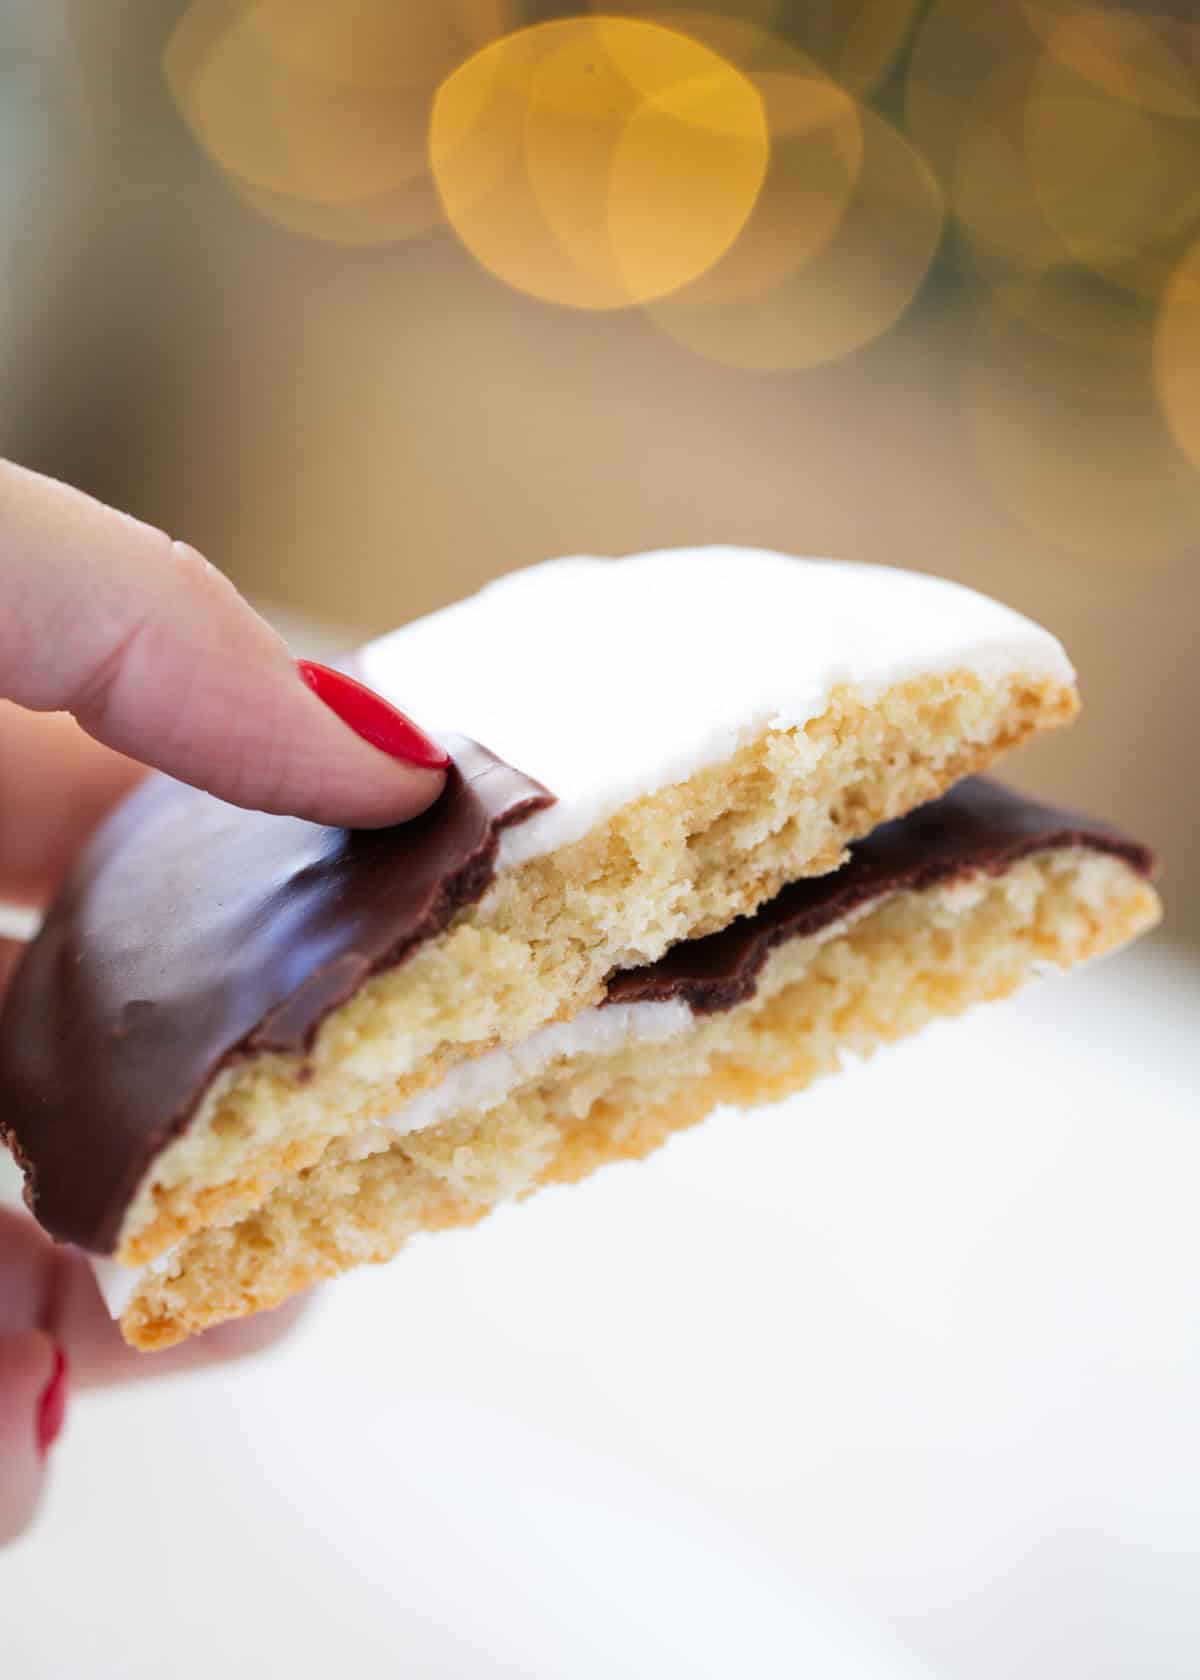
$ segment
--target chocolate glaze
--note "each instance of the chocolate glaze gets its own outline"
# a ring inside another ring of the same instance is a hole
[[[835,873],[790,884],[753,916],[741,918],[712,935],[677,945],[655,964],[617,974],[608,984],[607,1003],[683,999],[696,1014],[726,1010],[752,996],[770,950],[787,939],[811,935],[884,894],[903,888],[920,890],[980,872],[997,874],[1033,852],[1079,846],[1121,857],[1141,875],[1151,876],[1156,865],[1151,849],[1101,822],[1034,801],[983,777],[965,780],[939,799],[875,830],[851,848],[848,862]]]
[[[29,1206],[52,1235],[100,1253],[112,1251],[126,1209],[152,1159],[183,1129],[215,1075],[236,1055],[264,1051],[305,1052],[321,1022],[372,974],[397,963],[483,893],[493,874],[500,829],[553,802],[547,790],[469,741],[460,741],[445,794],[422,818],[391,830],[352,832],[239,810],[162,777],[150,777],[96,833],[18,968],[0,1016],[0,1128],[26,1172]],[[1102,824],[1034,802],[977,778],[857,843],[843,869],[787,887],[759,912],[711,936],[677,945],[658,963],[613,977],[608,1002],[683,998],[699,1013],[729,1008],[751,995],[770,949],[784,939],[810,934],[892,889],[927,887],[981,870],[996,873],[1034,850],[1079,845],[1118,855],[1144,875],[1154,868],[1151,851]]]
[[[459,908],[480,898],[492,878],[501,829],[554,802],[547,790],[471,741],[451,742],[455,763],[442,796],[428,812],[405,825],[377,831],[349,831],[245,811],[160,776],[149,777],[96,832],[20,963],[0,1016],[0,1128],[27,1175],[26,1198],[39,1221],[54,1236],[100,1253],[112,1252],[123,1215],[151,1160],[185,1126],[210,1082],[231,1057],[247,1051],[305,1052],[321,1022],[372,974],[402,961],[417,944],[440,931]]]

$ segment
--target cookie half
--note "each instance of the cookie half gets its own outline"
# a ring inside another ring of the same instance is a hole
[[[529,569],[366,647],[352,668],[446,741],[458,764],[442,801],[413,825],[360,836],[236,810],[161,778],[150,778],[96,835],[20,967],[0,1020],[0,1120],[26,1170],[31,1207],[50,1232],[128,1269],[176,1265],[191,1240],[240,1230],[273,1200],[340,1167],[397,1113],[555,1029],[613,1033],[609,982],[753,914],[787,886],[838,869],[850,844],[943,791],[1037,729],[1069,721],[1077,706],[1072,669],[1056,639],[1017,614],[954,584],[895,570],[726,549],[664,552],[620,561],[568,560]],[[185,1314],[160,1322],[148,1306],[134,1338],[159,1344],[200,1325]],[[278,1282],[236,1295],[240,1312],[262,1303]]]
[[[1106,827],[973,779],[856,845],[842,871],[791,885],[753,914],[710,936],[674,946],[660,962],[614,975],[601,1005],[452,1069],[438,1084],[329,1149],[316,1165],[278,1185],[255,1210],[231,1225],[199,1233],[142,1269],[102,1264],[100,1279],[128,1340],[143,1348],[164,1346],[222,1319],[252,1312],[352,1266],[390,1259],[414,1233],[474,1223],[497,1205],[552,1183],[579,1179],[607,1162],[644,1156],[721,1104],[753,1105],[778,1099],[934,1019],[1010,993],[1040,971],[1066,968],[1125,943],[1159,918],[1148,850]]]

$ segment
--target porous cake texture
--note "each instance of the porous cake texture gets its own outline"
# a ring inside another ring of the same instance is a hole
[[[502,869],[486,895],[399,967],[374,977],[324,1025],[309,1054],[260,1054],[239,1062],[217,1078],[188,1129],[156,1162],[123,1221],[117,1258],[139,1265],[195,1229],[255,1206],[275,1185],[318,1160],[330,1144],[391,1111],[464,1058],[522,1038],[546,1022],[568,1018],[599,1001],[609,973],[656,960],[670,945],[711,931],[753,910],[790,881],[836,869],[848,844],[982,767],[1036,729],[1068,721],[1077,706],[1073,689],[1052,678],[1011,673],[989,682],[966,668],[908,680],[869,701],[843,689],[807,724],[763,730],[726,760],[621,808],[580,839]]]
[[[352,1265],[388,1258],[415,1232],[476,1221],[497,1203],[647,1152],[719,1104],[770,1101],[938,1015],[1011,990],[1042,964],[1065,967],[1119,944],[1153,921],[1158,905],[1131,848],[1057,842],[948,879],[905,878],[825,925],[784,938],[737,1001],[711,1012],[683,994],[622,1003],[612,984],[770,907],[795,883],[838,877],[854,844],[933,801],[1038,730],[1069,722],[1078,706],[1073,669],[1055,637],[1008,608],[946,581],[889,568],[722,548],[557,561],[523,570],[359,650],[348,667],[452,747],[457,739],[527,791],[461,852],[469,876],[396,947],[378,941],[353,982],[296,1035],[257,1033],[256,929],[305,930],[272,942],[271,1011],[360,958],[376,890],[342,893],[358,840],[260,826],[291,821],[221,811],[213,857],[171,840],[196,814],[160,786],[154,849],[132,821],[101,834],[62,899],[0,1026],[0,1082],[11,1139],[54,1234],[93,1248],[103,1286],[130,1342],[149,1349],[269,1304]],[[24,1054],[13,1022],[35,1023],[63,1003],[64,953],[79,952],[75,997],[92,1007],[104,1089],[105,1173],[87,1199],[70,1173],[89,1154],[89,1118],[64,1101],[47,1124],[52,1037]],[[371,853],[402,872],[415,829],[405,824]],[[155,968],[153,915],[172,916],[169,973]],[[142,901],[140,844],[148,880],[173,866],[181,887]],[[225,925],[244,930],[247,942],[227,974]],[[458,784],[464,835],[473,809],[465,775]],[[192,1020],[191,1058],[172,1059]],[[115,890],[112,858],[123,859],[124,896]]]
[[[503,1201],[529,1195],[543,1185],[580,1179],[605,1163],[642,1157],[722,1103],[744,1107],[776,1100],[837,1069],[846,1053],[861,1056],[980,1001],[1006,996],[1043,969],[1064,969],[1122,944],[1156,922],[1159,907],[1153,889],[1122,859],[1074,847],[1034,854],[996,876],[983,874],[924,891],[898,891],[808,938],[786,941],[771,954],[751,998],[727,1011],[697,1016],[677,1002],[631,1004],[612,1042],[534,1065],[526,1076],[512,1066],[513,1087],[468,1089],[429,1125],[405,1132],[405,1115],[343,1135],[315,1165],[278,1183],[256,1208],[233,1223],[194,1234],[153,1266],[133,1275],[114,1267],[106,1280],[126,1338],[140,1348],[164,1347],[219,1320],[257,1311],[353,1266],[388,1260],[415,1233],[474,1223]]]

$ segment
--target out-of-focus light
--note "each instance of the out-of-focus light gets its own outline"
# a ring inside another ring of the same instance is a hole
[[[1200,221],[1200,124],[1179,121],[1114,97],[1065,66],[1062,60],[1046,52],[1032,76],[1024,111],[1023,136],[1031,193],[1040,212],[1076,262],[1152,291],[1162,279],[1162,265],[1154,250]]]
[[[848,4],[846,0],[809,0],[790,20],[789,37],[848,88],[861,96],[879,83],[890,68],[907,38],[918,9],[917,0],[872,0],[867,4]]]
[[[424,170],[409,181],[383,194],[339,203],[316,203],[259,188],[230,174],[226,179],[234,194],[261,217],[286,230],[328,244],[365,248],[388,244],[418,235],[441,224],[442,210],[431,176]]]
[[[269,2],[243,7],[206,41],[200,25],[228,10],[213,4],[192,8],[169,45],[165,59],[168,78],[181,110],[202,145],[223,169],[258,188],[319,202],[339,202],[383,192],[418,173],[422,165],[424,122],[421,98],[405,99],[403,90],[360,87],[321,75],[280,57],[269,24],[279,7]]]
[[[300,74],[353,87],[384,89],[422,84],[441,76],[472,48],[507,31],[516,21],[514,0],[396,0],[268,0],[241,0],[253,15],[254,28],[278,60]]]
[[[895,128],[865,107],[857,110],[861,154],[856,165],[854,130],[832,104],[829,121],[796,131],[794,152],[784,142],[782,151],[793,182],[804,180],[806,154],[820,161],[828,207],[836,208],[840,193],[848,188],[845,205],[815,241],[798,224],[788,262],[787,180],[776,197],[770,188],[760,245],[753,223],[729,257],[696,283],[651,307],[654,318],[675,340],[713,359],[748,369],[781,370],[813,366],[856,350],[883,334],[908,307],[926,275],[939,243],[944,214],[942,193],[924,160]]]
[[[780,0],[737,0],[704,10],[693,0],[659,0],[656,5],[639,4],[637,0],[590,0],[594,12],[644,15],[698,37],[738,63],[755,62],[739,55],[739,45],[748,46],[748,36],[723,35],[723,29],[751,24],[776,41],[781,35],[846,88],[859,96],[878,84],[899,54],[918,10],[919,0],[805,0],[804,6],[783,8]]]
[[[1055,274],[1054,296],[1065,295],[1068,270],[1088,270],[1132,291],[1157,297],[1168,270],[1161,251],[1200,215],[1200,126],[1178,123],[1115,100],[1040,50],[1033,59],[1017,58],[975,87],[971,112],[963,117],[949,183],[951,206],[965,235],[972,266],[1003,304],[1025,315],[1030,298],[1042,295],[1028,283],[1032,276]],[[1066,312],[1055,312],[1056,329],[1070,326]]]
[[[953,208],[965,238],[967,258],[986,291],[986,305],[1023,327],[1027,343],[1041,342],[1044,354],[1080,358],[1083,365],[1106,369],[1114,353],[1144,342],[1135,331],[1135,318],[1155,289],[1154,259],[1147,252],[1081,236],[1088,223],[1079,202],[1059,202],[1059,218],[1072,217],[1082,239],[1074,250],[1061,227],[1053,224],[1034,185],[1026,130],[1029,72],[1021,63],[999,74],[979,92],[977,114],[964,136],[953,186]],[[1090,184],[1084,179],[1082,201],[1090,201]]]
[[[752,212],[736,241],[694,285],[703,291],[706,308],[717,302],[726,307],[760,297],[812,259],[828,242],[849,207],[862,166],[863,142],[859,103],[803,53],[774,37],[758,41],[754,67],[745,71],[762,99],[772,143],[767,175]]]
[[[1155,332],[1154,363],[1157,388],[1166,420],[1178,445],[1196,467],[1200,468],[1200,241],[1196,242],[1178,265],[1165,291]]]
[[[765,21],[757,21],[753,14],[756,9],[766,14],[772,8],[747,6],[740,12],[702,10],[692,5],[666,5],[659,7],[644,7],[639,10],[643,20],[688,36],[706,45],[724,59],[746,70],[764,65],[782,44]],[[599,11],[612,12],[619,8],[599,6]]]
[[[937,0],[920,25],[910,58],[906,83],[904,119],[906,130],[950,192],[958,172],[962,148],[979,116],[979,93],[991,79],[1006,75],[1016,87],[1022,65],[1030,70],[1041,45],[1030,29],[1015,0],[981,4],[979,0]]]
[[[982,278],[993,285],[1005,281],[1015,273],[1030,274],[1068,263],[1071,256],[1062,237],[1046,218],[1033,190],[1025,134],[1025,113],[1033,62],[1018,59],[976,87],[972,109],[957,140],[957,151],[949,185],[950,204],[967,238],[971,260]]]
[[[433,8],[414,0],[350,0],[336,6],[312,0],[193,0],[170,39],[164,57],[166,76],[182,116],[239,196],[268,218],[314,237],[352,245],[382,243],[423,231],[441,218],[428,176],[427,133],[432,90],[446,71],[481,42],[488,27],[502,19],[501,0],[442,0]]]
[[[1008,515],[1045,545],[1053,544],[1087,562],[1091,576],[1100,577],[1106,568],[1146,567],[1150,556],[1165,564],[1195,544],[1196,484],[1188,464],[1170,447],[1150,376],[1149,311],[1117,328],[1111,319],[1107,341],[1094,332],[1071,353],[1007,313],[984,307],[964,367],[963,405],[967,439],[991,494]],[[1137,309],[1137,301],[1125,294],[1114,307]]]
[[[1030,25],[1060,62],[1112,97],[1160,114],[1188,118],[1200,116],[1200,22],[1193,0],[1156,0],[1151,6],[1110,3],[1083,4],[1078,0],[1021,0]]]
[[[1148,333],[1152,304],[1134,291],[1097,274],[1069,264],[1036,272],[1015,272],[1005,278],[995,277],[984,304],[984,313],[991,317],[993,341],[1000,339],[999,318],[1008,317],[1008,331],[1016,335],[1022,354],[1039,354],[1054,365],[1056,382],[1076,393],[1106,393],[1145,385],[1148,358]]]
[[[443,83],[434,102],[429,153],[446,216],[462,241],[484,267],[519,290],[572,307],[601,310],[629,306],[684,285],[718,260],[746,223],[764,179],[770,146],[764,102],[738,68],[694,38],[640,19],[590,16],[536,25],[495,42],[462,65]]]
[[[588,0],[592,13],[602,16],[631,17],[658,24],[700,40],[729,61],[741,65],[754,60],[765,42],[774,38],[774,26],[782,0],[722,0],[720,6],[705,7],[702,0],[658,0],[643,4],[638,0]]]

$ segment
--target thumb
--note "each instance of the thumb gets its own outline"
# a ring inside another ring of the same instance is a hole
[[[347,826],[379,826],[408,819],[429,806],[441,790],[448,758],[441,748],[387,702],[344,677],[313,667],[298,668],[281,640],[213,567],[194,550],[53,480],[0,461],[0,696],[39,711],[68,710],[100,742],[239,805]]]
[[[65,1361],[54,1340],[42,1330],[0,1336],[0,1546],[23,1531],[33,1516],[44,1482],[46,1454],[61,1424],[66,1387]]]

